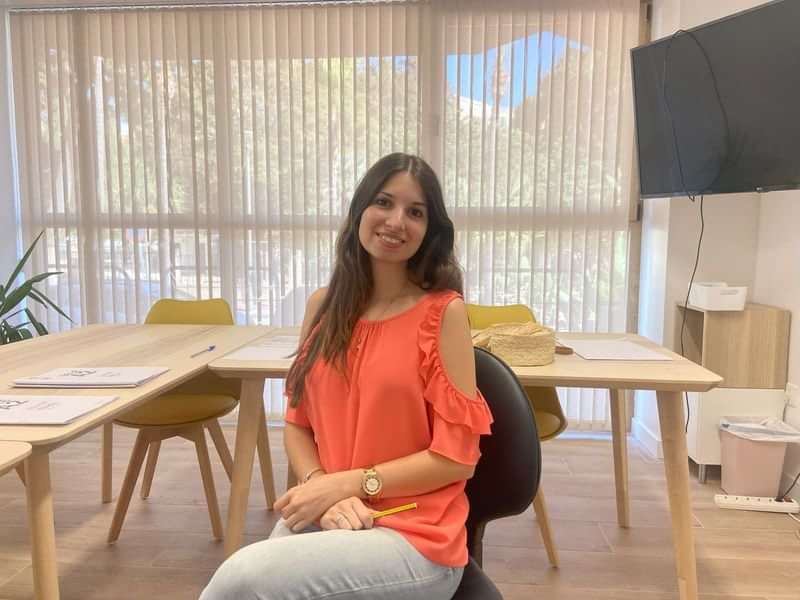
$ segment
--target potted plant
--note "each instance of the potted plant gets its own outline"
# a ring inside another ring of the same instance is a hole
[[[15,280],[20,273],[44,231],[42,231],[31,244],[10,275],[5,285],[0,285],[0,345],[32,338],[33,334],[28,327],[32,327],[39,336],[49,333],[42,323],[38,321],[32,311],[28,308],[18,308],[20,304],[29,299],[51,308],[67,319],[72,322],[69,316],[43,293],[34,287],[36,283],[40,282],[51,276],[61,274],[61,272],[47,272],[36,275],[24,281],[17,288],[12,289]],[[19,324],[13,324],[8,322],[18,316]]]

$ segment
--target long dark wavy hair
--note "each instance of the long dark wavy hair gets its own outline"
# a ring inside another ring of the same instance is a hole
[[[336,262],[325,298],[309,326],[309,336],[289,370],[286,384],[291,394],[290,405],[295,408],[303,397],[306,377],[316,360],[321,357],[344,373],[346,369],[346,355],[353,331],[359,318],[366,309],[374,287],[371,262],[359,239],[359,227],[363,211],[374,202],[378,193],[392,176],[405,171],[415,178],[424,194],[428,216],[427,230],[419,249],[408,261],[409,279],[424,289],[433,291],[448,289],[463,293],[462,273],[454,254],[454,226],[447,214],[439,181],[433,169],[420,157],[402,153],[394,153],[383,157],[370,167],[357,186],[336,243]]]

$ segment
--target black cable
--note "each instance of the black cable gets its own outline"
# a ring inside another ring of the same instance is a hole
[[[663,85],[663,99],[670,122],[671,130],[682,189],[685,195],[694,203],[696,199],[696,194],[689,193],[686,186],[676,129],[667,92],[667,68],[670,48],[674,39],[681,34],[689,35],[702,52],[709,70],[725,127],[725,156],[715,177],[709,184],[700,190],[700,213],[701,227],[697,245],[696,257],[684,304],[680,332],[680,341],[681,355],[685,357],[684,343],[683,338],[688,308],[689,298],[698,266],[704,230],[704,218],[703,209],[704,191],[712,189],[724,170],[724,166],[728,159],[731,144],[729,120],[722,101],[716,77],[708,55],[705,49],[694,34],[690,31],[678,30],[668,39],[664,54],[662,75]],[[688,392],[684,392],[686,410],[685,433],[688,433],[688,428],[690,417],[690,406],[688,398]]]
[[[787,490],[783,494],[779,494],[776,498],[777,501],[784,501],[786,497],[791,491],[795,486],[800,478],[800,473],[798,473],[793,482]]]
[[[704,196],[700,195],[700,218],[701,226],[698,241],[695,261],[688,288],[684,304],[682,319],[679,337],[680,337],[680,343],[681,355],[685,357],[684,340],[684,332],[689,301],[689,297],[698,266],[705,226],[704,219]],[[690,418],[690,407],[688,397],[688,392],[684,392],[686,408],[686,412],[685,433],[688,433],[688,426]]]

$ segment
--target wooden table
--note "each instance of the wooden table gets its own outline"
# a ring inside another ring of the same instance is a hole
[[[698,365],[637,335],[624,333],[626,339],[637,342],[671,357],[672,361],[615,361],[585,360],[576,355],[557,355],[553,363],[540,367],[515,367],[513,371],[524,385],[596,388],[608,388],[610,394],[618,521],[621,526],[629,527],[628,473],[626,435],[626,410],[621,390],[656,390],[661,432],[679,590],[681,600],[697,600],[696,564],[691,519],[687,452],[684,428],[684,412],[682,396],[683,391],[705,392],[720,383],[722,378]],[[210,369],[222,376],[242,378],[243,386],[239,416],[225,546],[226,557],[240,547],[256,446],[257,426],[263,410],[262,396],[265,378],[285,378],[291,360],[247,361],[233,360],[223,357],[208,364]],[[619,339],[623,334],[558,334],[565,344],[577,339]],[[297,335],[297,328],[273,329],[268,335]]]
[[[25,459],[31,455],[32,445],[22,442],[8,442],[0,441],[0,477],[12,468],[18,468],[22,466]]]
[[[59,598],[56,557],[52,495],[50,481],[49,453],[67,442],[111,421],[128,410],[206,371],[208,363],[215,358],[253,341],[271,330],[267,327],[211,326],[201,325],[94,325],[0,347],[0,389],[2,393],[25,395],[116,395],[119,399],[65,426],[20,426],[0,425],[0,440],[26,442],[33,446],[32,453],[25,460],[26,497],[30,520],[33,576],[35,597],[41,600]],[[160,366],[170,368],[167,372],[141,386],[134,388],[83,390],[9,388],[14,379],[41,373],[54,368],[81,366]],[[193,358],[189,356],[211,345],[217,346],[214,351],[201,353]]]

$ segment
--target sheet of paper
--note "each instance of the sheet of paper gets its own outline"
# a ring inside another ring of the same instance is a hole
[[[590,360],[615,360],[638,361],[670,361],[672,358],[635,342],[622,338],[618,339],[589,339],[560,341],[561,344],[571,347],[582,358]]]
[[[66,424],[117,399],[117,396],[47,396],[25,395],[0,395],[0,424],[7,425],[61,425]]]
[[[275,336],[239,349],[229,354],[225,355],[224,359],[257,361],[270,360],[282,360],[291,359],[291,355],[296,351],[298,344],[299,336]]]
[[[59,368],[38,375],[16,379],[13,383],[14,387],[61,388],[98,388],[135,387],[148,381],[169,370],[164,367],[73,367],[69,368]]]

